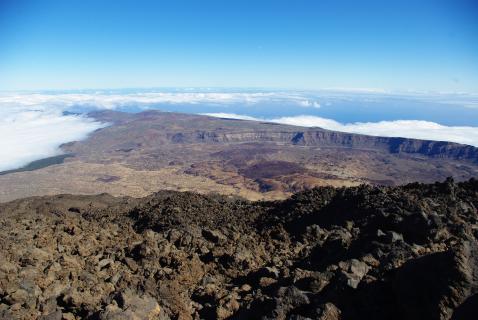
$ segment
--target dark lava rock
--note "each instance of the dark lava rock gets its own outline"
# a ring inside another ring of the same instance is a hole
[[[475,320],[478,309],[478,180],[456,183],[451,180],[428,185],[415,183],[399,187],[318,188],[296,194],[284,201],[252,202],[224,197],[163,191],[142,199],[116,198],[107,195],[38,197],[0,204],[0,319],[249,319],[343,320],[350,319],[440,319]]]
[[[478,244],[474,241],[461,243],[456,248],[423,256],[416,259],[409,260],[398,269],[393,283],[396,291],[398,303],[403,314],[403,318],[410,319],[451,319],[455,309],[464,303],[467,298],[472,297],[478,293]]]

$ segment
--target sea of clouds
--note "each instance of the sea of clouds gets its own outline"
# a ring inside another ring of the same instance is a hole
[[[0,172],[25,166],[32,161],[61,154],[60,145],[67,142],[84,139],[93,131],[108,124],[97,122],[85,115],[90,111],[106,109],[113,110],[121,110],[133,107],[137,110],[144,110],[159,107],[165,104],[183,104],[198,105],[202,104],[219,105],[239,104],[254,105],[266,102],[270,103],[286,101],[301,107],[318,107],[318,102],[309,100],[298,94],[286,93],[258,92],[254,93],[246,92],[147,92],[123,94],[119,93],[93,93],[69,93],[57,94],[35,93],[5,93],[0,95]],[[71,114],[71,110],[80,114]]]
[[[267,121],[309,127],[320,127],[332,130],[382,136],[395,136],[424,139],[450,141],[478,146],[478,127],[446,126],[427,121],[404,120],[354,123],[342,123],[321,117],[301,114],[307,114],[307,110],[321,109],[320,100],[305,93],[292,92],[206,92],[142,92],[124,93],[114,92],[52,93],[0,93],[0,172],[21,167],[35,160],[61,154],[60,145],[64,143],[83,139],[95,130],[108,125],[87,117],[89,111],[106,109],[113,110],[143,110],[161,108],[161,106],[182,106],[187,105],[195,107],[195,113],[204,113],[209,111],[201,109],[203,105],[214,105],[219,108],[224,107],[224,113],[215,112],[206,114],[217,117]],[[227,105],[262,106],[260,104],[297,106],[297,115],[286,117],[256,117],[227,113]]]
[[[61,110],[53,108],[36,107],[32,108],[16,106],[12,107],[0,105],[0,171],[4,171],[21,167],[35,160],[57,155],[61,153],[59,146],[66,142],[84,139],[88,134],[104,125],[82,115],[64,115]]]

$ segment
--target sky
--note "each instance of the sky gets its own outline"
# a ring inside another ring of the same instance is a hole
[[[218,87],[314,89],[335,88],[368,88],[401,91],[478,92],[478,0],[424,0],[354,1],[336,0],[212,1],[68,0],[0,0],[0,90],[19,90],[158,87]]]
[[[96,130],[107,125],[88,117],[88,111],[108,109],[131,112],[155,109],[280,123],[373,135],[449,141],[478,146],[478,0],[273,0],[168,0],[0,0],[0,171],[18,168],[38,159],[61,154],[60,144],[83,139]]]

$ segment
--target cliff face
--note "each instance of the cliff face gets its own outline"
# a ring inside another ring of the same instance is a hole
[[[25,199],[0,205],[0,319],[305,319],[393,319],[445,319],[462,320],[475,319],[478,305],[478,180],[457,183],[449,181],[427,185],[416,183],[401,187],[318,188],[296,194],[287,200],[272,202],[252,202],[225,197],[163,191],[142,199],[116,198],[107,195],[89,196],[64,195]]]
[[[435,141],[427,141],[398,138],[389,138],[390,151],[393,153],[405,152],[406,153],[417,153],[437,158],[446,158],[464,160],[468,160],[474,163],[478,163],[478,148],[472,146],[455,144],[455,143]]]
[[[442,141],[434,141],[393,137],[380,137],[346,133],[314,128],[305,128],[272,123],[213,118],[202,116],[151,111],[135,114],[126,115],[122,113],[108,111],[95,113],[91,115],[99,120],[115,124],[122,128],[145,126],[145,131],[135,129],[129,139],[142,139],[146,137],[145,133],[150,132],[157,143],[166,144],[170,143],[181,144],[207,143],[212,144],[255,143],[275,143],[283,145],[292,145],[314,147],[344,148],[379,151],[384,153],[420,155],[435,158],[461,160],[478,163],[478,148],[472,146]]]
[[[463,160],[478,163],[478,148],[472,146],[442,141],[433,141],[395,137],[389,138],[346,133],[314,128],[304,128],[264,122],[256,122],[240,120],[222,119],[194,115],[167,113],[156,111],[149,111],[136,114],[126,114],[118,112],[105,111],[91,114],[91,116],[103,121],[119,125],[125,125],[137,123],[146,124],[152,121],[156,122],[159,128],[164,130],[160,135],[165,143],[218,143],[222,144],[235,143],[259,143],[270,142],[315,147],[340,147],[357,149],[374,150],[393,153],[417,154],[435,158]],[[213,130],[203,130],[209,127]]]
[[[249,131],[226,133],[219,131],[202,131],[175,133],[166,133],[166,138],[172,143],[218,143],[222,144],[235,143],[263,143],[267,142],[314,147],[333,147],[372,150],[396,154],[404,153],[436,158],[462,160],[478,163],[478,148],[471,146],[442,141],[435,141],[401,138],[378,137],[344,133],[324,130],[316,130],[312,129],[305,131],[279,131],[267,130]]]

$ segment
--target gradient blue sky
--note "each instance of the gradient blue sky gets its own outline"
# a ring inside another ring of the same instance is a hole
[[[273,87],[303,89],[336,88],[383,88],[389,90],[417,90],[478,92],[478,0],[327,1],[309,0],[279,1],[188,1],[56,0],[0,0],[0,90],[18,90],[141,87]]]

